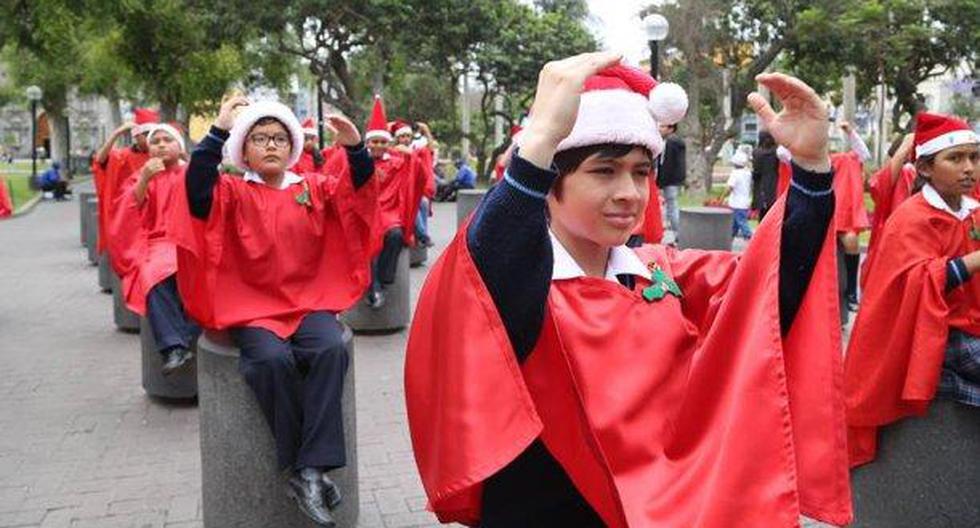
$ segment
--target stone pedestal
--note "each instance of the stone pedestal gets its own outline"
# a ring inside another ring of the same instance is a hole
[[[409,250],[410,258],[410,266],[414,268],[422,266],[427,261],[428,248],[417,242],[416,245]]]
[[[140,331],[140,316],[125,306],[125,302],[122,296],[122,289],[120,279],[116,273],[112,271],[111,276],[111,287],[113,294],[113,319],[116,326],[119,330],[129,333],[136,333]]]
[[[908,418],[880,430],[877,459],[873,462],[852,471],[852,486],[855,515],[853,528],[963,528],[980,526],[980,409],[951,401],[937,400],[930,406],[928,416],[921,418]]]
[[[83,246],[87,245],[87,237],[88,235],[87,226],[89,219],[89,208],[95,206],[91,202],[96,199],[96,194],[93,186],[84,186],[73,191],[78,196],[80,216],[80,240]]]
[[[112,289],[112,281],[111,276],[112,274],[111,267],[108,260],[108,254],[104,252],[98,256],[98,284],[101,291],[105,293],[111,293]]]
[[[98,200],[93,198],[90,202],[88,219],[86,225],[86,231],[87,233],[85,243],[88,259],[91,265],[96,265],[98,262],[98,254],[97,250],[98,244]]]
[[[341,315],[341,320],[356,332],[369,332],[380,333],[397,331],[407,326],[410,316],[410,288],[409,251],[404,250],[399,253],[395,282],[385,287],[384,293],[386,298],[385,304],[378,309],[373,309],[367,304],[366,295],[353,307]]]
[[[479,203],[487,193],[487,189],[464,189],[457,192],[456,208],[457,228],[463,225],[470,215],[477,207]]]
[[[142,385],[147,394],[156,398],[179,400],[189,400],[197,397],[197,383],[196,346],[192,346],[196,357],[186,366],[166,377],[162,374],[163,356],[158,352],[154,336],[148,320],[144,317],[140,317],[139,326],[142,356]]]
[[[277,467],[274,442],[271,433],[252,391],[238,371],[238,352],[226,334],[207,332],[198,341],[199,404],[202,469],[203,519],[205,528],[314,528],[314,524],[300,513],[293,500],[286,495],[285,477]],[[355,358],[352,333],[346,328],[344,338],[350,360],[343,391],[343,406],[347,459],[347,467],[328,473],[341,490],[344,501],[332,513],[340,528],[355,528],[359,510],[357,467],[355,396]]]
[[[732,248],[732,211],[726,208],[714,207],[686,207],[680,209],[680,220],[678,240],[678,246],[683,249],[723,250],[729,252]]]

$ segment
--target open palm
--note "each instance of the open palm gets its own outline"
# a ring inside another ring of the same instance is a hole
[[[828,115],[826,107],[814,90],[800,80],[788,75],[777,73],[757,75],[756,80],[768,89],[781,103],[783,108],[778,114],[758,92],[750,94],[748,101],[774,139],[789,150],[797,163],[815,166],[824,164],[828,161],[827,132]]]

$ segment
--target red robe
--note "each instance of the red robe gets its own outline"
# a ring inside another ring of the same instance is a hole
[[[980,249],[980,243],[969,236],[970,228],[980,225],[980,210],[975,210],[971,217],[963,221],[928,204],[919,193],[901,205],[887,222],[879,244],[878,258],[872,266],[849,344],[845,368],[847,415],[852,465],[859,465],[874,460],[877,428],[908,416],[924,416],[936,391],[951,327],[973,335],[980,335],[980,281],[976,277],[948,294],[945,290],[947,260]]]
[[[314,162],[313,154],[304,150],[301,154],[300,159],[289,170],[297,174],[302,174],[322,172],[324,166],[322,165],[318,168]],[[329,147],[324,149],[321,153],[325,158],[332,147]]]
[[[860,285],[862,289],[866,288],[867,277],[873,261],[877,258],[878,243],[885,225],[894,210],[912,195],[912,191],[916,176],[916,172],[913,166],[907,164],[903,166],[899,175],[898,181],[893,182],[890,166],[886,164],[883,168],[873,175],[870,184],[871,196],[875,203],[874,213],[871,217],[872,221],[871,234],[866,257],[862,264],[860,278]]]
[[[110,236],[108,242],[112,266],[121,279],[122,295],[129,309],[141,315],[146,315],[146,301],[149,291],[156,285],[177,271],[176,245],[170,232],[170,219],[178,206],[177,193],[182,192],[186,165],[180,164],[155,175],[148,184],[144,202],[140,204],[136,201],[135,188],[139,178],[138,174],[129,179],[122,188],[115,207],[115,214],[109,227]]]
[[[659,244],[663,240],[664,230],[659,191],[655,178],[652,174],[648,179],[649,196],[646,208],[641,222],[637,227],[634,233],[642,236],[645,243]]]
[[[436,191],[436,185],[434,167],[434,153],[429,147],[421,147],[414,152],[418,159],[418,169],[421,173],[420,177],[424,179],[424,186],[422,190],[422,196],[430,200],[434,199]]]
[[[862,163],[858,155],[853,152],[831,154],[831,162],[834,173],[834,186],[836,202],[835,211],[835,218],[837,233],[860,232],[866,230],[871,226],[864,200],[864,183]]]
[[[539,343],[524,364],[519,364],[498,312],[466,247],[465,235],[459,234],[431,271],[420,296],[408,345],[405,378],[407,409],[415,456],[431,508],[442,522],[479,523],[483,481],[510,463],[539,436],[577,488],[609,527],[650,526],[715,528],[797,526],[800,513],[837,524],[846,524],[851,517],[846,457],[833,233],[828,230],[816,271],[788,337],[781,339],[778,309],[779,234],[784,202],[777,203],[741,260],[729,253],[675,250],[647,245],[636,252],[645,262],[656,263],[677,280],[685,296],[647,304],[638,293],[601,279],[585,278],[552,282]],[[452,312],[456,326],[448,332],[441,315]]]
[[[223,173],[216,184],[210,214],[205,221],[190,216],[183,183],[176,194],[172,228],[178,247],[178,287],[188,313],[205,328],[218,329],[244,325],[262,327],[285,339],[294,333],[305,315],[316,310],[342,312],[359,300],[370,281],[370,243],[379,236],[372,230],[377,224],[377,197],[374,177],[356,191],[352,183],[345,150],[340,146],[327,153],[324,173],[302,175],[303,181],[278,190]]]
[[[13,206],[10,194],[8,190],[6,179],[0,178],[0,218],[5,218],[11,216],[13,212]]]
[[[792,175],[792,168],[790,163],[784,161],[780,161],[778,167],[777,192],[777,197],[782,196],[789,188]]]
[[[100,254],[106,247],[109,234],[108,228],[115,211],[115,207],[121,190],[132,176],[143,167],[149,158],[148,153],[128,147],[111,150],[104,167],[93,159],[92,168],[98,200],[98,238],[97,247]]]
[[[375,159],[375,177],[378,183],[379,217],[378,233],[379,237],[389,230],[396,227],[401,228],[406,245],[413,246],[415,239],[415,220],[426,183],[427,174],[422,166],[421,159],[416,153],[406,154],[390,148],[384,159]]]

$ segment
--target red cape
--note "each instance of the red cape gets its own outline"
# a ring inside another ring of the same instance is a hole
[[[375,160],[375,178],[378,182],[379,222],[377,229],[379,236],[394,227],[401,227],[406,246],[414,246],[415,236],[414,225],[419,206],[426,184],[427,173],[422,166],[424,158],[415,153],[405,154],[390,148],[385,159]]]
[[[656,179],[652,174],[648,179],[649,197],[642,221],[634,233],[642,235],[645,243],[652,244],[658,244],[663,240],[664,230],[662,212],[660,201],[659,189],[656,183]]]
[[[434,165],[434,152],[427,147],[423,147],[415,151],[418,161],[418,169],[421,173],[419,177],[424,178],[424,185],[421,195],[431,200],[435,198],[436,188]]]
[[[170,232],[170,218],[178,207],[176,194],[182,192],[186,165],[181,164],[157,174],[148,183],[146,198],[142,204],[137,203],[134,192],[139,175],[129,178],[120,190],[120,194],[114,207],[115,213],[109,227],[108,245],[111,264],[118,275],[123,289],[122,294],[128,308],[141,315],[146,315],[146,301],[149,291],[157,284],[177,271],[176,247]]]
[[[787,192],[788,188],[789,188],[792,175],[792,168],[790,163],[782,161],[780,161],[778,167],[777,192],[777,197],[782,195]]]
[[[974,222],[980,226],[980,211],[975,211],[972,218],[962,222],[950,214],[934,208],[919,194],[908,200],[895,211],[884,228],[877,259],[871,267],[858,316],[853,329],[846,360],[846,392],[851,458],[852,465],[859,465],[874,460],[877,428],[907,416],[925,414],[938,386],[950,326],[973,335],[980,335],[980,281],[975,278],[949,294],[945,292],[947,260],[980,249],[980,243],[970,239],[968,232]]]
[[[645,262],[656,262],[679,282],[685,296],[648,304],[635,292],[601,280],[586,278],[552,283],[542,332],[534,351],[523,365],[518,363],[500,317],[460,234],[436,263],[419,298],[406,355],[406,403],[415,456],[431,508],[442,522],[479,523],[482,482],[512,461],[539,435],[579,490],[609,526],[675,526],[711,528],[797,526],[799,513],[837,524],[847,524],[851,517],[846,455],[833,233],[828,230],[816,271],[788,338],[780,338],[778,307],[779,234],[784,205],[781,200],[767,217],[744,256],[646,246],[637,251]],[[440,314],[453,313],[456,326],[448,332]]]
[[[172,229],[178,246],[178,284],[187,312],[205,328],[218,329],[244,325],[262,327],[283,338],[292,335],[305,315],[316,310],[339,312],[349,308],[361,297],[370,281],[370,244],[379,237],[373,230],[377,223],[377,199],[375,178],[354,191],[345,151],[341,146],[327,153],[324,173],[302,175],[305,180],[282,190],[247,181],[232,175],[222,174],[214,190],[214,198],[209,217],[203,221],[190,216],[183,184],[175,197]]]
[[[870,183],[870,192],[875,204],[874,212],[871,216],[872,222],[871,233],[866,257],[862,264],[860,278],[860,285],[862,289],[866,288],[867,278],[872,263],[877,257],[878,243],[887,220],[895,209],[911,196],[916,174],[914,167],[907,165],[903,165],[897,182],[893,181],[889,165],[887,164],[872,176]]]
[[[3,218],[11,216],[13,212],[13,206],[10,194],[7,185],[5,178],[0,178],[0,218]]]
[[[106,247],[109,234],[108,228],[114,214],[120,191],[130,177],[143,167],[149,157],[149,153],[137,151],[129,147],[115,149],[111,151],[104,167],[93,159],[92,168],[98,200],[98,238],[97,247],[100,254]]]
[[[835,211],[836,232],[860,232],[870,228],[870,222],[864,200],[864,181],[862,163],[859,157],[854,152],[831,154],[831,162],[834,173],[834,186],[836,202]]]

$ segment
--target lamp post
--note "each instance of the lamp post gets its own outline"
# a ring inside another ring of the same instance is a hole
[[[31,103],[32,131],[31,145],[32,171],[32,185],[36,183],[37,169],[36,165],[37,159],[37,104],[41,99],[43,94],[41,88],[35,85],[31,85],[25,89],[26,96]]]
[[[650,73],[654,78],[658,78],[659,70],[659,42],[667,38],[669,28],[669,24],[667,19],[660,14],[654,13],[644,18],[643,22],[647,38],[651,53],[650,60]]]

